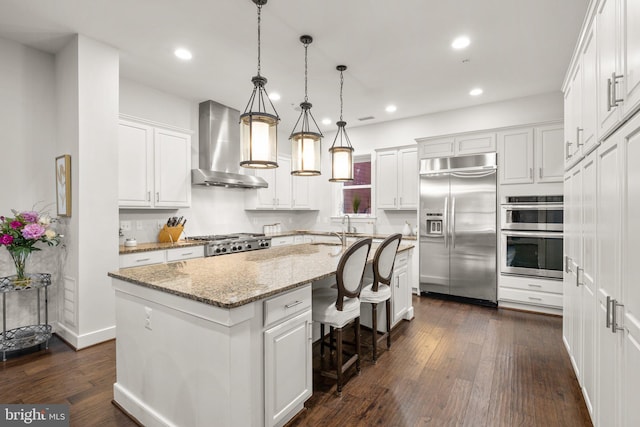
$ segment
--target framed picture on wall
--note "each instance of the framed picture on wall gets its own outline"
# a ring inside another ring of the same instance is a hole
[[[57,216],[70,217],[71,215],[71,155],[66,154],[56,157],[55,163]]]

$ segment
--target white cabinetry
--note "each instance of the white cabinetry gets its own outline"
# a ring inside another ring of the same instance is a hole
[[[457,156],[475,154],[496,151],[496,139],[494,133],[471,133],[469,134],[432,138],[425,138],[415,139],[418,143],[420,159],[427,158],[431,158]]]
[[[394,149],[388,149],[376,151],[376,176],[377,198],[377,207],[381,209],[400,209],[413,210],[417,209],[418,201],[418,169],[417,146]]]
[[[309,194],[313,192],[314,179],[317,177],[300,177],[291,175],[291,161],[290,157],[284,156],[278,156],[279,168],[255,170],[255,175],[264,179],[268,184],[268,188],[261,188],[254,191],[247,191],[245,194],[245,209],[252,210],[270,210],[274,209],[287,210],[307,210],[312,209],[312,200]]]
[[[272,237],[271,244],[272,247],[274,247],[290,245],[294,244],[295,239],[294,236],[279,236],[277,237]]]
[[[127,254],[121,254],[119,257],[119,268],[124,268],[147,265],[164,263],[204,257],[204,245],[194,245],[185,247],[168,249],[166,250],[157,250],[131,253]]]
[[[305,402],[312,394],[312,338],[311,285],[304,287],[264,301],[265,330],[264,335],[264,374],[265,426],[282,425],[300,410]]]
[[[118,169],[119,208],[174,208],[190,206],[191,198],[190,164],[191,156],[191,137],[188,133],[148,125],[144,123],[127,120],[120,120],[119,126],[118,149],[119,164]]]
[[[393,287],[392,292],[392,325],[394,325],[405,317],[410,306],[411,290],[409,279],[409,251],[405,251],[397,254],[394,266],[394,270],[391,285]]]
[[[563,295],[562,286],[562,282],[558,280],[543,279],[505,275],[499,275],[498,299],[501,307],[508,307],[555,314],[561,314]]]
[[[518,128],[502,131],[497,134],[500,169],[500,184],[527,184],[551,182],[561,182],[563,174],[562,150],[563,146],[563,127],[561,123],[543,126]]]

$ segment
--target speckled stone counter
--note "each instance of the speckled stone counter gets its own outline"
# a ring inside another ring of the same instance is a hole
[[[343,249],[340,245],[320,244],[300,244],[234,254],[183,261],[166,264],[160,264],[122,269],[118,271],[109,273],[111,277],[219,307],[228,308],[238,307],[334,274]],[[410,244],[402,244],[397,252],[402,252],[414,247]],[[374,244],[368,256],[371,263],[378,244]]]
[[[127,254],[161,250],[193,246],[201,246],[207,243],[202,241],[188,240],[181,240],[174,243],[163,243],[155,242],[143,243],[139,243],[133,247],[126,247],[123,245],[119,246],[119,255]]]

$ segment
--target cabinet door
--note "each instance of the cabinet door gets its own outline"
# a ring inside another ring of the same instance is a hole
[[[454,155],[454,147],[455,141],[454,137],[448,137],[446,138],[438,139],[426,141],[419,142],[420,158],[427,158],[448,157]]]
[[[118,198],[120,207],[152,207],[153,167],[153,128],[145,125],[120,120],[118,138]]]
[[[266,181],[269,187],[265,188],[256,189],[255,200],[255,209],[271,209],[275,208],[276,200],[276,169],[256,169],[254,172],[256,176],[260,177]],[[247,197],[252,197],[252,193],[247,192]]]
[[[277,207],[287,209],[292,207],[292,187],[291,164],[291,158],[278,157],[279,168],[275,169],[276,177],[276,203]]]
[[[640,405],[638,405],[638,388],[640,384],[640,287],[637,264],[640,257],[640,198],[640,129],[640,116],[636,116],[627,126],[624,134],[622,158],[625,164],[622,169],[623,183],[623,192],[622,267],[622,278],[621,303],[625,305],[619,309],[619,321],[625,330],[617,332],[623,336],[621,385],[622,395],[621,402],[623,426],[635,426],[640,425]]]
[[[312,395],[312,377],[311,328],[312,320],[311,311],[309,310],[264,332],[265,358],[264,366],[265,426],[272,426],[286,420],[285,417],[298,405],[303,403]]]
[[[507,131],[498,133],[498,139],[499,159],[501,175],[500,184],[512,184],[533,183],[534,152],[533,139],[533,129],[528,128]]]
[[[398,207],[401,209],[417,209],[418,201],[418,184],[419,178],[418,169],[417,148],[408,148],[398,150],[398,169],[397,174],[398,182]]]
[[[620,225],[622,198],[619,174],[622,167],[620,150],[616,134],[602,144],[597,150],[598,186],[597,184],[598,205],[596,217],[597,249],[597,264],[596,269],[598,273],[597,290],[597,349],[597,381],[598,399],[596,407],[596,426],[621,425],[618,418],[619,410],[618,373],[619,361],[620,333],[614,334],[606,326],[611,320],[610,311],[607,306],[607,298],[620,299],[620,257],[621,235]]]
[[[583,72],[582,61],[580,61],[573,75],[572,82],[572,94],[571,99],[572,105],[571,109],[573,113],[572,123],[572,127],[568,129],[569,135],[569,140],[572,144],[569,146],[570,162],[571,165],[576,164],[580,160],[582,149],[581,151],[580,136],[583,121],[582,114],[583,82],[582,78]]]
[[[455,137],[455,155],[465,155],[489,152],[496,152],[496,138],[495,134],[492,133],[488,134],[475,134]]]
[[[408,305],[407,297],[409,293],[409,279],[406,264],[396,269],[394,273],[394,277],[392,301],[393,311],[392,324],[396,324],[407,311]]]
[[[623,5],[621,14],[622,18],[622,33],[621,48],[622,76],[616,89],[623,101],[622,105],[624,109],[625,114],[629,114],[637,107],[640,102],[640,3],[636,0],[621,0]]]
[[[388,151],[382,151],[377,153],[376,164],[377,207],[381,209],[395,209],[398,205],[398,155],[397,150],[392,150]]]
[[[581,145],[582,153],[587,155],[597,144],[596,128],[597,118],[597,101],[596,97],[597,93],[596,58],[596,44],[594,26],[592,26],[590,31],[586,34],[585,43],[582,52],[582,64],[583,68],[582,83],[583,87],[582,96],[581,127],[579,133],[579,138],[578,143]]]
[[[311,180],[316,178],[315,177],[299,176],[291,176],[292,188],[292,203],[291,205],[293,209],[310,209],[310,192]]]
[[[564,129],[562,125],[552,125],[554,126],[538,127],[535,131],[535,155],[537,175],[536,182],[562,182],[564,165],[563,158],[563,145]]]
[[[617,64],[618,46],[616,31],[618,19],[617,14],[617,0],[601,0],[596,18],[597,62],[597,99],[598,139],[602,139],[617,123],[620,117],[620,112],[618,107],[611,106],[610,98],[611,94],[611,77],[616,73],[619,68]]]
[[[191,177],[190,173],[191,149],[191,139],[189,135],[167,130],[155,129],[154,155],[155,161],[155,207],[189,207],[191,200]]]

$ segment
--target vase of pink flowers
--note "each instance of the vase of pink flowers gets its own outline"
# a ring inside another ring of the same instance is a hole
[[[59,244],[61,236],[51,229],[51,219],[48,215],[34,211],[29,211],[19,212],[12,209],[13,217],[0,216],[0,244],[6,248],[12,257],[16,270],[16,275],[11,277],[14,284],[25,286],[31,281],[25,271],[25,265],[31,253],[42,249],[34,245],[40,241],[50,246],[54,246]]]

